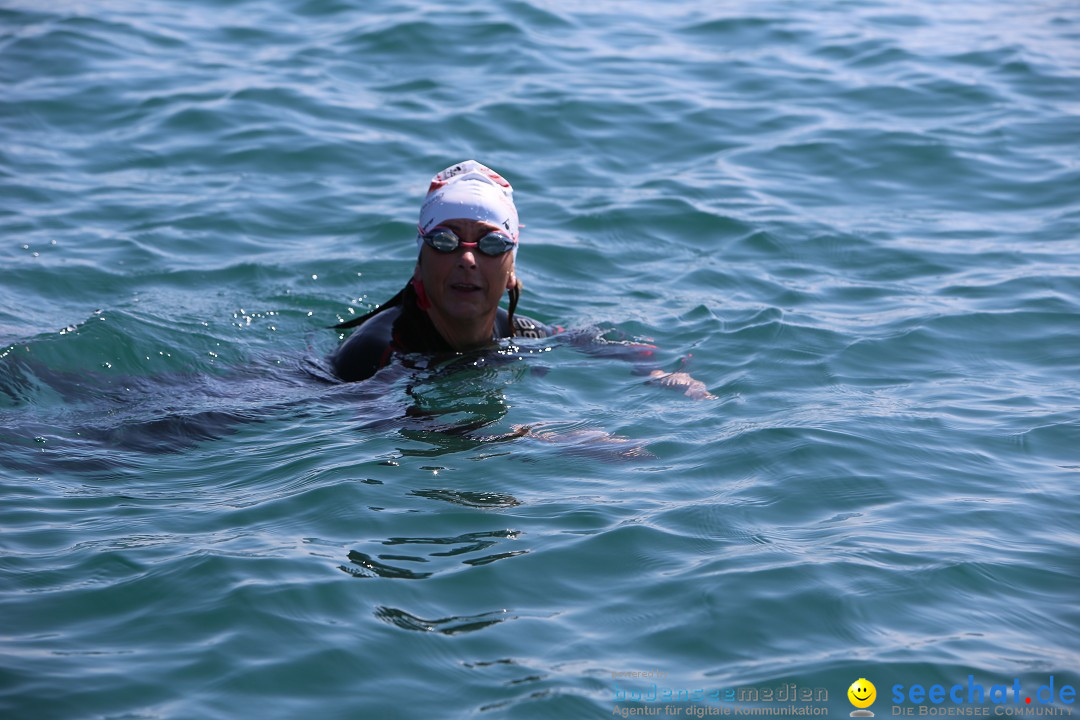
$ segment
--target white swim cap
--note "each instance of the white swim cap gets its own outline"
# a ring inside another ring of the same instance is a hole
[[[500,227],[516,242],[519,234],[518,214],[513,201],[513,190],[510,184],[498,173],[474,160],[467,160],[447,168],[433,177],[420,212],[417,238],[418,248],[422,246],[422,236],[443,222],[455,219],[465,219],[481,221]]]

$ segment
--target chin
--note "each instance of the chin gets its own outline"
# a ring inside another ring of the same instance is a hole
[[[443,309],[445,315],[465,320],[472,320],[482,318],[494,312],[498,305],[498,298],[494,299],[482,296],[478,296],[474,298],[456,298],[445,304]]]
[[[478,303],[466,302],[454,302],[439,306],[440,313],[446,317],[462,321],[469,321],[478,319],[484,317],[488,311],[484,306]]]

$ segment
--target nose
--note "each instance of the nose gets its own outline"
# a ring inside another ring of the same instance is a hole
[[[458,264],[465,268],[472,269],[477,267],[477,263],[474,248],[463,248],[462,252],[459,256]]]

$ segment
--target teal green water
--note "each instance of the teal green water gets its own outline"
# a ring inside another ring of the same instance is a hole
[[[0,9],[0,718],[606,718],[625,711],[771,710],[791,703],[706,698],[669,706],[649,692],[789,687],[826,689],[827,700],[800,704],[848,717],[847,686],[860,677],[877,685],[876,716],[920,707],[892,686],[1021,685],[1024,700],[1054,677],[1055,701],[1007,707],[1076,711],[1060,689],[1080,684],[1080,156],[1080,14],[1071,2],[645,2],[363,3],[334,0],[54,3],[13,0]],[[415,217],[431,174],[466,157],[486,162],[513,182],[525,230],[519,260],[525,314],[579,330],[654,342],[661,368],[687,369],[719,399],[699,402],[648,382],[627,363],[558,341],[538,341],[452,374],[393,369],[365,384],[324,382],[320,362],[339,340],[327,326],[391,297],[412,269]]]

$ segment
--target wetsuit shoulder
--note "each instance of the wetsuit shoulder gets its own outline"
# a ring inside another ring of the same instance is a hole
[[[401,312],[400,308],[391,308],[366,321],[348,338],[339,347],[330,358],[330,363],[335,374],[341,379],[348,382],[363,380],[372,376],[381,368],[389,364],[393,349],[393,325]]]
[[[521,338],[544,338],[553,336],[563,331],[562,327],[546,325],[526,316],[515,314],[512,321],[514,326],[511,332],[509,315],[506,309],[500,307],[497,312],[495,324],[495,333],[497,338],[507,338],[513,336]]]
[[[561,331],[561,328],[556,328],[542,323],[526,316],[515,315],[513,319],[514,329],[514,336],[525,338],[543,338],[550,337]]]

